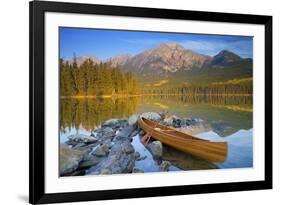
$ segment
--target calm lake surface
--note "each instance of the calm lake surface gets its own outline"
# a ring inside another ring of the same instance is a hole
[[[68,136],[72,134],[79,133],[89,134],[94,130],[100,126],[103,121],[114,118],[126,119],[133,114],[147,112],[151,111],[156,112],[168,112],[182,118],[197,118],[202,123],[193,129],[193,134],[199,137],[216,141],[228,141],[228,157],[225,162],[217,164],[213,164],[195,157],[178,151],[165,145],[164,148],[163,158],[171,162],[173,166],[171,166],[170,171],[177,170],[191,170],[221,168],[244,168],[253,166],[253,140],[252,117],[252,97],[207,97],[163,96],[144,96],[140,97],[136,97],[112,99],[112,98],[95,99],[91,98],[77,99],[61,99],[60,110],[60,143],[66,141]],[[136,161],[136,166],[141,168],[146,172],[150,172],[159,171],[158,162],[154,161],[148,150],[141,144],[138,135],[134,137],[132,144],[135,148],[142,156],[146,156],[146,160]]]

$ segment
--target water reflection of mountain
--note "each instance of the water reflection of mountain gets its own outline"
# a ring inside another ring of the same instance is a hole
[[[241,129],[223,139],[227,142],[228,142],[228,153],[227,160],[222,163],[218,163],[217,166],[220,168],[231,168],[252,167],[253,165],[253,131],[252,129],[246,130]],[[221,141],[221,137],[216,133],[212,131],[202,133],[196,136],[201,138],[206,139],[213,141]]]
[[[138,112],[143,112],[147,110],[162,111],[167,111],[180,117],[186,117],[199,118],[203,120],[207,132],[210,128],[220,136],[227,136],[231,134],[236,132],[241,129],[248,129],[252,128],[252,96],[224,96],[226,97],[218,96],[198,96],[194,97],[180,96],[148,96],[143,98],[139,107],[138,105]]]
[[[221,97],[199,96],[195,97],[175,96],[166,96],[150,96],[110,99],[112,98],[96,99],[61,99],[60,106],[60,122],[61,128],[72,127],[78,128],[81,127],[90,131],[99,126],[101,122],[111,118],[126,118],[135,113],[139,113],[151,111],[160,112],[167,111],[178,116],[183,118],[188,117],[199,118],[203,120],[206,130],[212,130],[221,136],[227,136],[241,129],[247,130],[252,128],[252,97],[237,97]]]

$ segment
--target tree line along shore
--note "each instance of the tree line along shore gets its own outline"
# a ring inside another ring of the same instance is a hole
[[[119,66],[111,66],[105,63],[95,64],[91,59],[85,60],[79,67],[74,57],[72,64],[71,62],[60,59],[60,96],[63,98],[92,98],[101,97],[105,98],[110,97],[132,97],[144,95],[177,95],[194,96],[198,95],[231,96],[251,96],[253,92],[253,81],[251,77],[239,79],[234,79],[222,82],[216,82],[205,84],[204,82],[189,84],[185,82],[182,84],[177,83],[160,86],[152,86],[138,85],[136,76],[131,72],[122,72]]]
[[[138,88],[137,90],[136,80],[131,72],[122,73],[119,67],[120,66],[112,67],[104,63],[96,64],[95,65],[91,59],[85,60],[79,67],[78,65],[75,59],[74,59],[73,63],[60,59],[60,96],[105,96],[118,95],[122,96],[127,95],[135,95],[139,93]]]

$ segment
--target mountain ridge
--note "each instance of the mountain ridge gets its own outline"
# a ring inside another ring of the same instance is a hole
[[[252,65],[253,67],[252,59],[248,58],[243,58],[231,51],[224,49],[213,56],[204,55],[189,49],[185,49],[182,45],[175,43],[165,43],[144,51],[133,56],[125,55],[117,55],[105,60],[100,60],[94,56],[82,56],[77,58],[77,63],[79,66],[84,62],[82,61],[90,58],[94,63],[94,64],[105,63],[113,67],[119,66],[122,71],[126,72],[130,71],[136,75],[140,82],[150,81],[157,81],[169,78],[176,81],[176,80],[181,79],[188,82],[196,82],[205,81],[203,82],[225,80],[242,77],[248,77],[252,75]]]
[[[167,44],[161,44],[154,48],[147,50],[136,55],[129,60],[124,64],[124,68],[128,70],[134,69],[134,72],[140,73],[147,72],[155,72],[158,74],[168,72],[175,72],[181,69],[190,70],[194,67],[202,67],[205,61],[210,60],[210,57],[205,55],[200,54],[194,51],[185,49],[184,47],[178,44],[172,43]]]
[[[100,59],[93,55],[80,56],[76,58],[77,60],[77,64],[80,66],[85,60],[90,59],[95,63],[93,64],[106,63],[114,67],[118,65],[122,67],[129,67],[130,63],[134,67],[139,68],[139,71],[148,70],[142,67],[144,65],[153,70],[158,67],[154,63],[160,60],[164,62],[159,64],[158,69],[161,69],[165,71],[175,72],[179,69],[183,68],[187,70],[194,68],[194,67],[201,68],[210,66],[213,67],[217,66],[222,67],[233,62],[247,60],[249,61],[253,59],[249,58],[243,58],[231,51],[224,49],[215,55],[214,56],[210,56],[199,53],[189,49],[185,49],[182,45],[175,43],[161,43],[157,47],[146,50],[133,56],[125,54],[116,55],[104,60],[100,60]],[[73,59],[66,59],[69,63],[73,63]],[[151,62],[152,66],[148,64]],[[148,57],[148,59],[144,58]]]

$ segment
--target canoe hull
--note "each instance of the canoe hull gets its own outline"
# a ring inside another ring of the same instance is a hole
[[[163,143],[183,152],[188,153],[206,160],[213,162],[224,162],[227,157],[227,142],[212,142],[208,140],[200,139],[184,133],[179,132],[170,128],[160,125],[155,124],[155,123],[144,118],[139,118],[138,121],[139,126],[147,133],[150,133],[153,138],[162,142]]]

